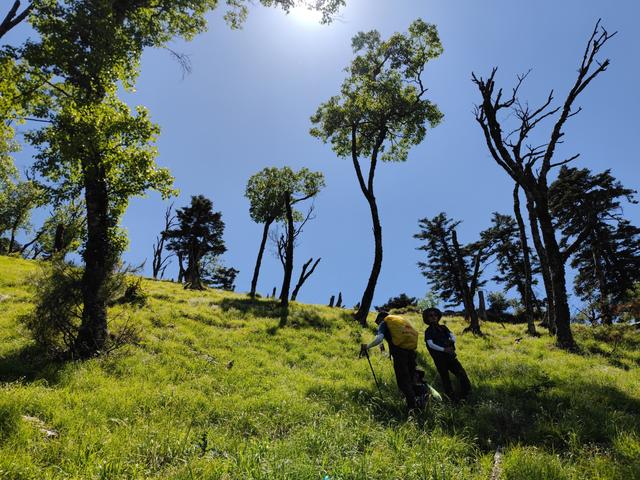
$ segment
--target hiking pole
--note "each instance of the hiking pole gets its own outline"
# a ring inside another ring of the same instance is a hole
[[[368,349],[365,349],[365,354],[371,369],[373,377],[379,392],[381,399],[382,397],[382,395],[380,387],[371,362],[370,359],[368,352]]]

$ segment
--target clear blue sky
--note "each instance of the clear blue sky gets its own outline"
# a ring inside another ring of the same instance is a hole
[[[458,231],[461,241],[474,241],[479,231],[487,227],[493,210],[511,214],[511,182],[490,157],[471,110],[480,97],[470,79],[472,71],[486,76],[493,66],[499,66],[497,82],[506,88],[513,87],[516,74],[533,69],[521,93],[534,104],[545,99],[549,89],[554,88],[559,102],[571,87],[586,42],[598,17],[609,31],[619,31],[602,52],[612,64],[578,99],[584,112],[569,121],[560,155],[580,152],[583,156],[574,164],[599,171],[608,168],[628,187],[640,189],[637,147],[640,92],[637,86],[640,8],[636,0],[608,2],[587,0],[539,1],[349,0],[338,21],[326,27],[271,9],[254,6],[242,31],[232,31],[223,23],[220,11],[210,16],[210,30],[189,43],[175,42],[171,47],[190,56],[193,72],[183,78],[178,65],[165,50],[150,50],[145,54],[136,93],[127,97],[129,103],[146,105],[161,128],[159,164],[170,168],[180,193],[175,206],[184,206],[193,194],[210,196],[226,223],[224,263],[240,270],[236,290],[248,291],[262,228],[250,220],[244,190],[248,177],[266,166],[306,167],[324,172],[328,186],[316,199],[316,218],[307,225],[295,253],[295,280],[303,263],[311,256],[323,259],[298,296],[303,302],[324,303],[340,290],[349,307],[359,301],[372,265],[373,245],[370,216],[350,161],[337,159],[329,147],[309,135],[309,118],[319,104],[338,92],[351,57],[350,38],[359,31],[377,29],[385,36],[403,30],[417,17],[437,25],[444,47],[444,55],[427,67],[428,96],[445,113],[444,123],[428,133],[424,142],[412,150],[406,164],[384,164],[377,170],[376,189],[383,230],[384,260],[374,305],[402,292],[421,297],[428,288],[416,265],[422,255],[414,238],[418,220],[444,211],[463,222]],[[151,257],[151,245],[162,226],[165,203],[155,194],[133,201],[124,219],[132,245],[124,258],[135,265]],[[281,284],[282,268],[271,252],[266,253],[258,288],[263,294]],[[628,206],[625,213],[636,225],[640,223],[640,207]],[[30,163],[28,149],[17,158],[22,167]]]

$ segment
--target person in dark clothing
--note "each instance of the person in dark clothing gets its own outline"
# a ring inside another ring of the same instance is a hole
[[[428,350],[434,361],[435,366],[441,378],[446,395],[453,400],[464,399],[467,397],[471,389],[471,385],[467,375],[463,367],[457,358],[455,348],[456,336],[444,325],[440,325],[439,322],[442,316],[442,312],[436,308],[428,308],[422,311],[423,320],[428,326],[425,332],[425,341]],[[459,395],[455,396],[450,379],[449,372],[453,373],[457,378],[460,386]]]
[[[368,344],[361,344],[361,355],[370,349],[380,344],[383,340],[387,341],[393,362],[396,379],[398,387],[405,397],[408,410],[416,408],[416,397],[414,389],[414,384],[416,376],[416,353],[418,333],[409,321],[400,316],[390,315],[386,312],[380,312],[375,321],[378,326],[375,339]]]

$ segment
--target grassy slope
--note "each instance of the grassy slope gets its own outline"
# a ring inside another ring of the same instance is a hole
[[[469,404],[459,408],[433,403],[420,418],[405,420],[390,361],[376,352],[371,361],[384,384],[382,400],[377,393],[366,361],[357,359],[358,344],[372,335],[356,327],[343,310],[295,304],[288,325],[282,329],[267,300],[252,306],[244,296],[213,291],[190,293],[168,282],[144,282],[150,302],[143,310],[111,313],[121,321],[127,316],[143,327],[142,344],[89,362],[58,365],[39,362],[16,318],[30,309],[31,294],[24,278],[38,269],[34,263],[0,257],[0,478],[77,478],[130,478],[321,479],[327,473],[330,478],[413,479],[488,479],[496,446],[504,446],[502,479],[640,479],[640,338],[637,333],[576,328],[576,335],[586,354],[574,355],[557,350],[548,337],[513,341],[523,333],[523,326],[485,325],[486,338],[459,335],[464,325],[460,319],[446,319],[447,324],[459,337],[459,356],[476,388]],[[36,426],[20,418],[24,415],[38,417],[60,437],[47,440]],[[435,371],[420,344],[420,362],[434,380]],[[620,337],[616,347],[601,340],[612,334]]]

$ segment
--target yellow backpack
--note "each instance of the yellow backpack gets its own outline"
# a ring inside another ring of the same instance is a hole
[[[386,323],[391,335],[393,344],[400,348],[410,350],[416,350],[418,342],[418,333],[411,323],[400,316],[394,315],[388,315],[384,320]]]

